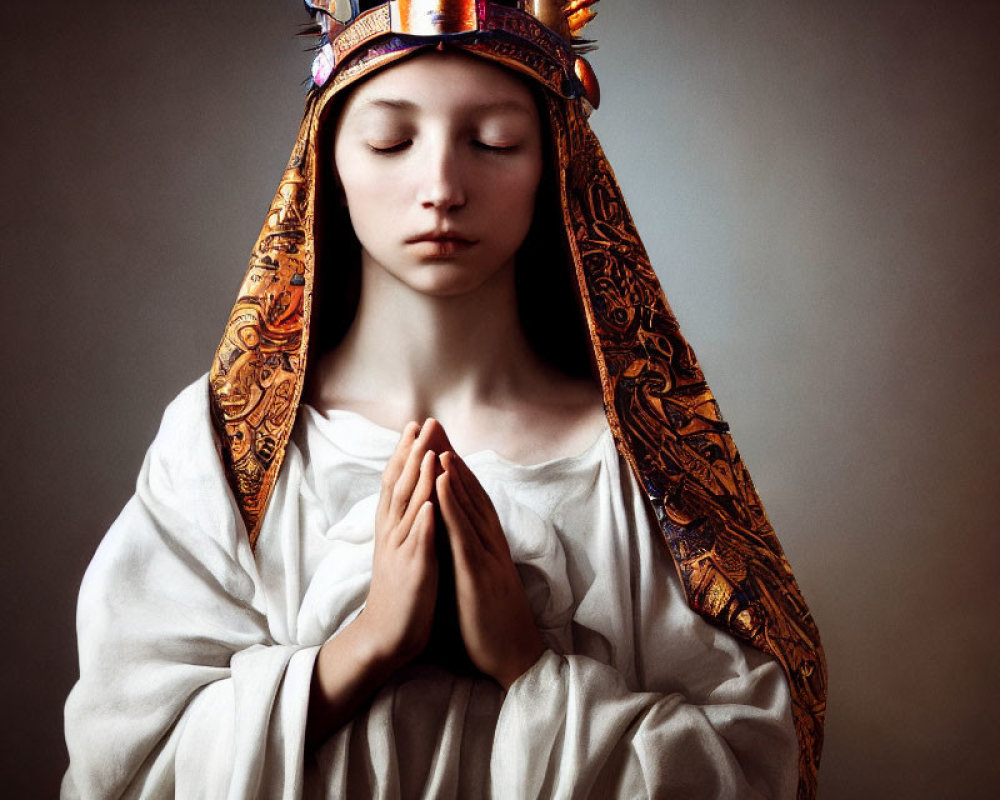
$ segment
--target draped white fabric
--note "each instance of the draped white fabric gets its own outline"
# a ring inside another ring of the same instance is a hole
[[[489,679],[457,676],[430,664],[412,665],[397,675],[361,714],[314,753],[306,753],[304,733],[313,661],[320,646],[360,610],[367,592],[373,549],[373,518],[381,474],[399,436],[349,412],[320,413],[304,405],[254,555],[224,477],[209,420],[205,380],[184,391],[168,409],[139,476],[136,492],[98,549],[81,588],[78,618],[81,677],[66,705],[66,734],[71,758],[62,797],[315,798],[628,798],[653,797],[716,798],[795,797],[797,750],[786,680],[775,662],[704,622],[687,607],[670,559],[651,527],[640,492],[607,430],[585,453],[532,466],[514,465],[490,451],[466,458],[494,501],[549,651],[506,694]]]

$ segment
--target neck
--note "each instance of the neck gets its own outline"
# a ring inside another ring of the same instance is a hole
[[[341,344],[329,355],[318,389],[326,406],[352,408],[381,418],[388,424],[433,416],[443,419],[462,418],[476,406],[498,405],[517,391],[525,376],[532,373],[537,360],[524,336],[518,316],[513,263],[502,269],[477,288],[451,297],[418,291],[394,277],[365,255],[362,262],[362,287],[357,316]]]

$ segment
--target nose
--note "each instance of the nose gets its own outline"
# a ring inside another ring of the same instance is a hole
[[[462,171],[454,145],[447,142],[442,142],[429,148],[423,155],[420,178],[418,186],[418,201],[423,208],[439,211],[452,211],[464,206],[467,200],[464,184],[462,178]]]

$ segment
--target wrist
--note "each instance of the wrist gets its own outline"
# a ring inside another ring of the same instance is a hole
[[[377,625],[373,624],[370,616],[363,611],[344,629],[343,633],[349,633],[350,643],[360,668],[372,676],[377,676],[381,683],[410,660],[403,652],[401,647],[385,639]]]
[[[350,720],[353,716],[391,677],[394,667],[383,655],[359,617],[346,626],[320,648],[315,664],[310,692],[309,715],[307,723],[307,740],[313,747],[324,741],[329,734]]]

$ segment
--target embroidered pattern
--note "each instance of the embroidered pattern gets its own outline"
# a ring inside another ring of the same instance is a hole
[[[549,106],[559,157],[566,226],[603,386],[609,421],[619,446],[649,498],[692,607],[706,618],[776,658],[788,675],[800,748],[800,798],[814,798],[823,734],[826,694],[826,667],[818,631],[713,396],[665,298],[604,153],[577,105],[550,100]]]

